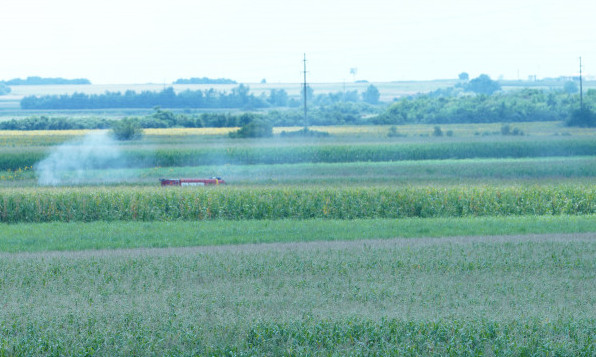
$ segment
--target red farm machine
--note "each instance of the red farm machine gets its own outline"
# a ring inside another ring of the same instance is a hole
[[[225,184],[225,181],[219,177],[213,177],[209,179],[160,179],[161,186],[205,186]]]

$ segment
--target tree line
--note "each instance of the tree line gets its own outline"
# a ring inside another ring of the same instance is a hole
[[[24,97],[20,103],[21,109],[97,109],[120,108],[151,108],[158,106],[165,108],[175,108],[246,109],[257,109],[271,107],[297,107],[301,105],[303,98],[291,98],[284,89],[271,89],[269,95],[263,94],[259,96],[250,93],[250,88],[243,84],[233,88],[230,92],[218,91],[212,88],[207,90],[187,90],[177,93],[170,87],[159,92],[151,91],[143,91],[139,93],[131,90],[124,92],[107,92],[103,94],[91,94],[79,93],[59,95],[31,96]],[[342,102],[357,102],[362,100],[371,104],[378,104],[380,95],[377,88],[371,85],[362,95],[355,91],[331,93],[314,96],[313,91],[309,86],[307,93],[307,97],[312,105],[327,105]]]
[[[177,94],[172,87],[166,88],[160,92],[148,91],[137,92],[130,90],[124,93],[118,92],[107,92],[103,94],[94,94],[76,93],[69,95],[28,96],[23,98],[20,103],[22,109],[97,109],[120,108],[151,108],[157,106],[169,108],[261,108],[267,106],[263,100],[249,93],[249,87],[241,85],[232,89],[229,93],[216,91],[212,89],[206,90],[186,90]]]
[[[53,78],[47,78],[36,76],[30,76],[24,79],[17,78],[1,82],[7,85],[65,85],[69,84],[74,85],[87,85],[92,83],[87,79],[83,78],[71,79],[67,79],[59,77]]]
[[[408,124],[490,123],[501,122],[556,121],[564,121],[571,126],[596,127],[596,114],[591,110],[596,104],[596,90],[592,89],[588,90],[583,100],[584,106],[580,108],[580,99],[577,94],[578,88],[575,82],[571,81],[566,82],[561,88],[548,90],[527,88],[513,91],[502,91],[499,83],[493,80],[487,75],[483,74],[476,78],[469,80],[466,72],[459,74],[460,83],[448,88],[442,88],[426,94],[420,94],[399,99],[389,106],[386,111],[371,120],[375,124],[389,124],[393,125]]]
[[[173,84],[237,84],[237,82],[233,80],[225,78],[220,78],[214,79],[206,77],[199,78],[195,77],[194,77],[186,79],[182,78],[180,78],[173,82]]]
[[[580,106],[578,94],[570,94],[562,90],[525,89],[507,92],[497,92],[491,95],[481,94],[463,94],[456,89],[450,88],[398,100],[388,107],[386,111],[372,120],[374,124],[417,124],[482,123],[544,121],[566,121],[570,124],[582,123],[582,126],[592,126],[596,125],[592,118],[590,108],[596,106],[596,90],[590,89],[584,96],[584,103],[585,107],[578,119],[574,121],[570,119],[572,115]]]
[[[303,112],[299,109],[277,109],[259,113],[252,112],[236,113],[229,113],[215,112],[196,114],[182,113],[156,107],[151,114],[143,116],[136,116],[128,118],[137,122],[141,128],[170,128],[174,127],[189,128],[214,127],[241,127],[255,120],[264,121],[273,126],[304,126]],[[52,117],[44,116],[33,116],[22,119],[13,119],[0,122],[0,130],[58,130],[81,129],[107,129],[112,127],[121,119]],[[371,124],[364,116],[379,114],[382,108],[364,103],[336,103],[332,105],[313,108],[309,113],[309,125],[340,125],[347,124],[354,125]]]
[[[341,125],[384,124],[389,125],[412,124],[489,123],[501,122],[506,123],[537,121],[566,121],[569,125],[586,126],[596,126],[596,115],[592,110],[596,105],[596,90],[590,89],[583,96],[584,107],[580,110],[579,96],[573,83],[567,83],[559,89],[526,89],[502,91],[497,83],[484,74],[473,80],[465,80],[452,87],[439,89],[429,93],[414,95],[394,100],[391,105],[377,105],[380,95],[377,88],[371,85],[363,92],[351,91],[335,92],[315,95],[314,91],[308,86],[306,93],[309,105],[308,125]],[[242,84],[227,92],[218,92],[212,89],[191,91],[187,90],[177,94],[171,87],[159,92],[107,92],[101,95],[88,95],[80,93],[57,96],[27,97],[22,100],[21,107],[25,109],[92,109],[115,108],[152,108],[157,106],[174,110],[158,110],[153,114],[138,118],[143,128],[190,127],[234,127],[243,125],[239,115],[217,113],[195,114],[176,113],[175,109],[200,108],[226,108],[260,112],[256,116],[274,126],[305,125],[301,106],[303,98],[290,97],[284,89],[273,89],[258,96],[251,93],[249,87]],[[0,125],[3,129],[35,127],[36,123],[8,121]],[[63,120],[53,124],[49,121],[40,121],[41,126],[68,126]],[[92,125],[100,126],[106,124],[100,122]]]

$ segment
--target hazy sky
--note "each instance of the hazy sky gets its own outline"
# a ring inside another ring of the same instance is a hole
[[[493,78],[524,79],[531,75],[544,77],[575,74],[578,70],[578,57],[582,56],[585,72],[596,74],[596,0],[310,0],[92,0],[0,0],[0,80],[36,75],[45,77],[88,78],[94,83],[170,83],[178,78],[201,77],[224,77],[247,83],[259,81],[264,78],[269,82],[301,82],[303,52],[307,57],[309,82],[336,82],[364,79],[372,81],[419,80],[455,77],[464,70],[474,77],[485,72]],[[350,73],[350,67],[359,69],[355,78]]]

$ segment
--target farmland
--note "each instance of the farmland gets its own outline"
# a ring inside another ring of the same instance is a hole
[[[389,136],[391,126],[313,127],[331,134],[320,138],[284,138],[279,133],[300,128],[276,128],[272,139],[230,139],[227,134],[234,128],[148,129],[141,140],[128,142],[97,141],[104,131],[2,131],[0,139],[0,355],[402,355],[594,355],[596,351],[596,134],[594,129],[567,128],[558,122],[516,124],[524,136],[502,136],[500,124],[460,124],[440,125],[450,136],[433,136],[434,125],[398,125],[399,136]],[[72,152],[87,152],[89,134],[96,135],[94,151],[112,156],[76,156],[79,166],[54,166],[53,181],[41,182],[41,160]],[[160,177],[204,177],[222,176],[228,184],[214,187],[158,187]]]
[[[0,264],[1,295],[0,328],[5,353],[64,355],[103,354],[251,355],[336,354],[440,354],[474,355],[487,353],[520,355],[528,353],[571,355],[592,355],[594,351],[594,299],[596,248],[592,235],[507,236],[482,238],[399,239],[395,240],[296,244],[246,245],[217,248],[199,248],[18,254],[3,255]]]
[[[366,218],[445,217],[535,215],[583,215],[596,213],[596,189],[593,185],[583,186],[556,186],[551,185],[519,188],[474,187],[437,188],[430,187],[393,189],[389,188],[334,188],[312,189],[284,188],[231,188],[216,190],[189,191],[184,188],[164,190],[160,188],[135,189],[130,187],[106,189],[44,189],[40,190],[16,189],[3,191],[0,207],[0,221],[5,223],[52,221],[103,221],[122,220],[145,221],[225,219],[229,220],[256,219],[301,219],[322,218],[343,219]]]

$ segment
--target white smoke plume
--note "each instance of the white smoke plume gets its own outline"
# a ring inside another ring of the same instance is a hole
[[[93,170],[122,167],[125,167],[125,161],[117,143],[105,132],[99,133],[90,133],[81,139],[68,142],[59,146],[45,159],[35,165],[35,169],[38,179],[38,185],[51,185],[55,186],[69,184],[79,184],[94,181]],[[113,177],[111,180],[118,179]]]

